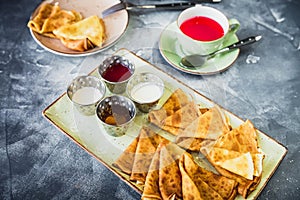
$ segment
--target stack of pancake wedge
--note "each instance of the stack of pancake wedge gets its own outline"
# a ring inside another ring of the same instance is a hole
[[[216,168],[219,173],[223,175],[234,179],[238,181],[239,183],[238,191],[242,196],[246,198],[250,192],[254,190],[260,181],[262,174],[262,168],[263,164],[264,154],[258,146],[257,139],[257,134],[255,129],[251,122],[248,119],[247,121],[218,138],[214,144],[211,148],[202,148],[201,151],[205,155],[212,165]]]
[[[234,199],[237,194],[237,182],[234,180],[221,175],[218,175],[201,167],[195,163],[191,155],[177,145],[165,139],[154,132],[148,127],[143,127],[140,131],[140,133],[113,164],[117,168],[130,176],[130,180],[143,185],[142,199],[146,200],[147,199],[201,199],[205,200],[218,199]]]
[[[217,106],[205,109],[201,109],[194,103],[189,100],[184,92],[179,89],[173,92],[170,97],[159,110],[149,112],[149,121],[156,126],[174,135],[174,143],[188,151],[202,153],[216,170],[223,176],[236,180],[238,183],[238,193],[245,198],[255,189],[261,180],[264,154],[259,147],[257,139],[257,131],[251,122],[247,120],[237,127],[232,128],[229,118],[225,114],[222,109]]]
[[[226,119],[221,111],[219,107],[215,106],[210,109],[195,119],[191,121],[189,125],[177,135],[176,139],[176,143],[180,146],[186,149],[193,151],[199,151],[201,147],[205,147],[211,144],[224,134],[230,130],[229,126]]]
[[[66,10],[61,9],[57,3],[55,4],[44,3],[40,7],[36,16],[28,22],[27,26],[34,31],[44,36],[60,39],[63,45],[68,48],[77,51],[85,51],[93,48],[97,46],[102,46],[106,38],[105,29],[105,25],[102,19],[95,15],[83,19],[82,15],[79,12]]]
[[[145,126],[141,128],[141,129],[139,134],[116,161],[112,165],[120,169],[125,173],[130,175],[130,181],[136,181],[137,183],[144,184],[148,171],[151,161],[154,155],[159,144],[168,141],[147,127]]]
[[[236,188],[238,184],[235,180],[228,178],[224,176],[215,174],[201,167],[195,163],[193,159],[189,153],[185,152],[181,157],[179,163],[180,170],[182,177],[182,181],[183,199],[212,199],[210,200],[219,199],[234,199],[237,194]]]
[[[176,135],[187,126],[190,122],[201,114],[201,113],[197,105],[192,101],[191,101],[189,96],[184,93],[182,89],[176,89],[170,96],[164,104],[159,110],[153,110],[149,113],[148,117],[150,122],[166,131],[170,132],[174,135]]]

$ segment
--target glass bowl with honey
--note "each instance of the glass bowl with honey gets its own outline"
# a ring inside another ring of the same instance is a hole
[[[132,124],[136,115],[136,108],[134,103],[128,98],[124,96],[120,95],[113,95],[111,96],[105,97],[105,98],[101,100],[97,106],[96,110],[96,114],[99,120],[108,134],[112,136],[117,137],[121,136],[125,134],[127,130]]]

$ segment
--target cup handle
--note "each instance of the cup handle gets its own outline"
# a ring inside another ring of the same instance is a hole
[[[240,27],[240,24],[238,20],[233,18],[234,19],[229,19],[229,35],[231,33],[232,34],[237,32]]]
[[[240,24],[238,20],[233,18],[231,19],[229,19],[229,30],[227,34],[226,34],[221,46],[224,47],[224,43],[226,43],[232,36],[234,34],[239,30],[240,26]]]

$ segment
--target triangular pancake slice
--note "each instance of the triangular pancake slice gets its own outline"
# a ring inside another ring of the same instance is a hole
[[[139,136],[139,138],[136,150],[133,164],[132,168],[132,172],[130,178],[130,180],[135,181],[137,181],[141,183],[144,183],[146,179],[147,174],[153,157],[159,144],[160,144],[161,142],[168,141],[153,131],[148,127],[144,126],[141,130]]]
[[[264,154],[258,146],[257,137],[257,133],[254,127],[251,122],[248,120],[242,124],[238,127],[233,129],[220,137],[215,143],[213,147],[207,150],[200,149],[201,151],[207,158],[220,174],[233,179],[239,182],[238,191],[245,199],[249,193],[256,188],[259,183],[261,179]],[[242,166],[238,165],[242,164]]]
[[[228,199],[234,199],[237,193],[237,187],[238,183],[234,180],[228,178],[221,175],[214,174],[214,173],[203,168],[196,164],[191,155],[187,153],[185,153],[182,157],[180,161],[184,163],[184,168],[186,172],[192,179],[195,183],[199,182],[200,180],[204,182],[215,191],[223,197],[221,198]]]
[[[167,111],[167,116],[171,115],[178,110],[190,102],[190,97],[181,89],[179,88],[175,90],[167,100],[161,108]]]
[[[180,160],[179,164],[180,170],[182,177],[182,190],[184,199],[190,199],[193,195],[194,199],[212,200],[216,199],[217,200],[223,200],[222,196],[213,189],[206,183],[201,179],[200,178],[196,179],[187,172],[186,168],[186,164],[185,160],[187,156],[183,155]]]
[[[184,106],[171,115],[167,117],[167,118],[163,120],[163,124],[167,126],[171,126],[180,128],[184,128],[191,123],[191,121],[201,115],[201,113],[197,105],[193,102],[190,102]]]
[[[148,117],[149,121],[153,124],[161,128],[162,127],[162,123],[167,117],[171,115],[184,106],[190,102],[190,98],[185,93],[182,89],[178,88],[173,92],[160,109],[156,110],[153,110],[149,112]]]
[[[225,149],[219,148],[215,148],[207,155],[209,156],[209,160],[215,165],[217,165],[231,172],[244,177],[250,180],[253,180],[254,172],[254,166],[252,158],[250,152],[246,153],[242,153]]]
[[[252,176],[251,180],[246,178],[247,176],[244,174],[246,170],[246,174],[247,173],[247,169],[250,169],[250,173],[247,174],[252,174],[251,173],[251,164],[253,167],[253,163],[250,163],[249,160],[251,160],[251,156],[249,156],[249,152],[246,156],[238,152],[228,150],[220,148],[213,148],[209,151],[205,152],[206,157],[209,161],[220,174],[224,176],[235,180],[239,183],[238,186],[238,193],[242,195],[245,199],[249,193],[257,186],[261,178],[261,176],[257,177],[258,176]],[[245,166],[242,166],[241,169],[236,169],[236,167],[240,162],[241,164],[246,163]],[[230,171],[224,168],[227,168],[231,170],[232,171]],[[247,178],[250,178],[251,175],[249,175],[249,177]],[[235,172],[238,171],[238,174]],[[254,175],[254,171],[253,174]]]
[[[232,130],[226,134],[220,137],[216,142],[214,146],[214,148],[221,148],[226,149],[231,151],[235,151],[241,153],[250,153],[254,167],[254,176],[260,176],[262,172],[262,163],[264,158],[264,154],[258,146],[257,137],[257,133],[252,123],[248,120],[242,124],[238,127]]]
[[[146,177],[145,185],[143,191],[142,197],[141,198],[142,200],[153,199],[161,200],[162,199],[159,188],[159,172],[160,154],[160,150],[164,143],[160,143],[152,159],[149,169],[149,171]]]
[[[212,107],[211,109],[198,117],[187,127],[178,135],[179,139],[180,137],[193,138],[197,138],[215,140],[219,138],[220,136],[229,131],[229,129],[228,125],[226,121],[223,117],[221,112],[223,112],[217,107]]]
[[[246,178],[250,180],[253,180],[254,168],[253,161],[251,157],[251,155],[248,151],[248,153],[241,154],[240,156],[230,159],[222,161],[216,162],[216,165],[218,165],[223,168],[231,172]]]
[[[245,198],[256,188],[259,183],[261,179],[261,176],[257,177],[253,177],[255,178],[253,180],[249,180],[243,177],[233,173],[223,168],[218,166],[214,166],[218,172],[224,176],[235,180],[239,183],[238,186],[238,194],[242,195]]]
[[[162,123],[165,118],[167,118],[167,114],[166,110],[165,110],[161,108],[162,109],[154,110],[150,111],[148,114],[148,118],[149,122],[150,122],[158,127],[162,127]]]
[[[191,151],[200,151],[200,148],[204,146],[206,140],[214,141],[229,131],[229,127],[227,122],[221,110],[217,107],[213,107],[192,121],[184,130],[180,132],[176,138],[176,143],[180,146]]]
[[[178,154],[174,148],[177,148],[173,146],[175,144],[172,144],[172,146],[167,148],[166,146],[165,146],[161,148],[160,157],[159,179],[159,186],[162,198],[167,199],[171,197],[175,194],[177,198],[181,198],[182,196],[182,189],[181,185],[182,181],[181,175],[178,164],[179,159],[175,160]]]
[[[184,129],[196,118],[201,115],[201,113],[198,107],[194,102],[190,102],[165,119],[162,121],[163,126],[162,128],[165,129],[164,127],[172,127],[180,129]],[[173,134],[175,133],[170,132]],[[175,135],[177,135],[176,132]]]
[[[102,19],[95,15],[94,15],[72,24],[63,26],[53,31],[54,34],[59,38],[63,38],[69,40],[78,40],[87,39],[92,42],[93,45],[98,46],[102,46],[103,43],[106,37],[105,31],[105,27],[104,23]]]
[[[129,175],[131,174],[136,150],[139,138],[140,137],[136,137],[131,143],[113,164],[112,164],[113,166],[118,168],[125,173]]]
[[[182,193],[183,199],[190,199],[192,198],[202,200],[200,193],[195,183],[194,182],[187,173],[186,173],[182,162],[181,161],[179,165],[182,178]]]
[[[235,128],[226,134],[219,138],[215,145],[215,147],[224,148],[230,150],[236,151],[242,153],[250,152],[253,153],[259,153],[257,139],[257,134],[255,129],[253,125],[250,121],[251,120],[246,120],[246,122],[245,122],[236,128]]]

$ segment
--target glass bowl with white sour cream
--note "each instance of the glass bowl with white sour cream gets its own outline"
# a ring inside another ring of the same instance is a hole
[[[72,102],[73,104],[79,112],[85,115],[92,115],[96,113],[96,107],[100,100],[104,98],[106,91],[106,87],[105,83],[98,78],[93,76],[77,76],[71,83],[68,87],[67,90],[67,95]]]
[[[139,73],[134,75],[130,80],[127,85],[126,91],[129,98],[134,102],[135,102],[136,106],[140,111],[144,112],[148,112],[156,106],[160,99],[163,95],[164,91],[164,83],[161,78],[151,73],[145,72],[143,73]]]

